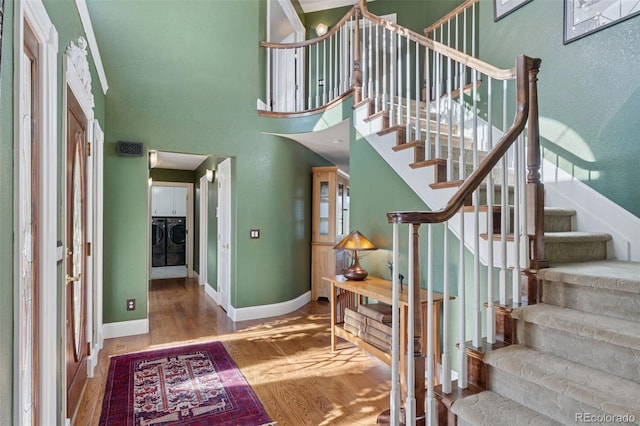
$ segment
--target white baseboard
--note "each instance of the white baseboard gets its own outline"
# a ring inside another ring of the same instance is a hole
[[[300,308],[311,301],[311,292],[308,291],[295,299],[283,302],[272,304],[241,308],[235,308],[229,305],[228,316],[234,321],[241,321],[265,318],[287,314]]]
[[[204,283],[205,292],[208,296],[212,298],[215,303],[219,305],[220,304],[219,293],[208,283]]]
[[[142,319],[140,320],[136,320],[108,323],[103,324],[103,331],[102,335],[104,339],[120,337],[143,334],[147,334],[149,331],[149,319]]]

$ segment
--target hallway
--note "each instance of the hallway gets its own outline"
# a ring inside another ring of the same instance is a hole
[[[278,425],[375,425],[377,414],[388,407],[389,369],[385,364],[368,356],[347,343],[340,343],[336,353],[331,353],[329,347],[329,304],[313,302],[288,315],[260,320],[233,323],[222,309],[213,302],[194,279],[168,279],[150,281],[149,304],[150,334],[106,340],[94,377],[88,381],[75,422],[76,425],[97,425],[99,421],[109,356],[173,345],[180,343],[214,339],[222,341],[263,404],[267,412]]]

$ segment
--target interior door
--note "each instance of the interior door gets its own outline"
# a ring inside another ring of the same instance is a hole
[[[217,290],[219,294],[220,302],[220,306],[226,311],[228,311],[230,293],[231,271],[231,166],[231,160],[226,158],[218,167],[217,176],[218,184],[218,269]]]
[[[86,126],[87,120],[71,91],[68,91],[66,175],[66,337],[67,418],[73,419],[87,378],[87,362],[88,348],[86,334],[87,277],[86,216]]]

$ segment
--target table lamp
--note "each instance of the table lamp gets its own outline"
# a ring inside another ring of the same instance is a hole
[[[352,264],[343,274],[346,279],[358,281],[364,280],[368,275],[367,271],[360,266],[358,251],[369,250],[376,250],[377,248],[374,244],[365,237],[358,231],[352,231],[333,247],[334,249],[343,250],[348,250],[353,251]]]

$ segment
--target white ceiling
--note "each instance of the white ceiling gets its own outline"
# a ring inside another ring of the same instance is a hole
[[[306,13],[335,8],[345,6],[350,6],[359,2],[356,0],[299,0],[301,6],[304,12]],[[370,2],[375,0],[369,0]]]
[[[180,153],[157,151],[158,162],[155,168],[181,170],[195,170],[210,156],[204,155],[188,154]]]
[[[349,146],[350,128],[351,124],[349,118],[330,128],[323,130],[306,133],[290,134],[274,134],[276,135],[291,139],[301,144],[325,158],[346,172],[349,173]]]

